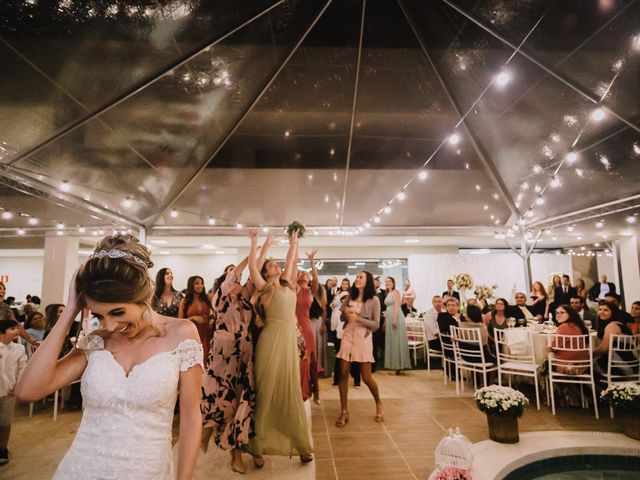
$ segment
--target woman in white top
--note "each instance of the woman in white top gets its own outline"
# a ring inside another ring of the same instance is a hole
[[[16,396],[24,401],[35,401],[80,378],[84,405],[82,421],[72,445],[59,466],[54,478],[110,479],[187,480],[192,478],[201,435],[200,388],[202,373],[202,349],[196,328],[190,321],[161,316],[150,308],[154,287],[147,270],[152,264],[149,251],[134,236],[117,234],[103,239],[86,262],[78,268],[72,280],[65,310],[43,343],[34,354],[16,388]],[[59,361],[58,356],[70,326],[83,307],[88,308],[101,325],[96,335],[85,337],[76,348]],[[173,473],[171,433],[174,409],[179,388],[180,392],[180,434],[177,475]]]

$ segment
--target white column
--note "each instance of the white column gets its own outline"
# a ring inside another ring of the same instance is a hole
[[[69,284],[75,270],[79,263],[78,257],[79,239],[72,237],[58,236],[54,234],[45,238],[42,284],[42,305],[45,306],[52,303],[66,303]]]
[[[635,301],[640,300],[640,265],[638,251],[638,239],[636,235],[624,237],[618,240],[618,247],[620,271],[624,293],[624,303],[627,308]]]

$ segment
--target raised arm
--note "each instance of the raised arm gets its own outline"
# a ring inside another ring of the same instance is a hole
[[[266,258],[267,252],[274,240],[273,235],[269,234],[262,248],[260,255],[260,259],[257,258],[257,249],[258,235],[256,230],[249,230],[248,235],[251,241],[250,252],[248,258],[248,263],[251,281],[257,290],[261,290],[266,285],[266,281],[261,276],[260,271]]]
[[[316,296],[318,292],[319,283],[318,276],[318,272],[315,263],[315,256],[319,249],[314,249],[311,253],[307,252],[306,255],[310,262],[311,266],[311,287],[310,285],[312,295]]]
[[[66,337],[75,318],[81,310],[78,304],[75,288],[75,273],[70,285],[67,305],[60,318],[44,341],[36,351],[28,363],[15,388],[15,394],[21,401],[35,401],[57,390],[79,378],[86,367],[87,361],[85,356],[75,348],[62,359],[58,359]]]
[[[298,257],[298,230],[292,232],[291,236],[289,238],[289,248],[287,254],[285,265],[285,269],[282,276],[294,286],[296,282],[296,274],[297,270],[296,266]]]

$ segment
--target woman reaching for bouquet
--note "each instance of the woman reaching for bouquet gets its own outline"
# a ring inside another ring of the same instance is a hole
[[[254,307],[264,326],[255,348],[255,383],[256,387],[255,436],[250,440],[247,450],[258,459],[257,467],[262,465],[261,455],[299,455],[302,462],[307,463],[313,460],[307,420],[300,390],[300,368],[296,335],[296,295],[293,285],[295,281],[298,244],[298,234],[295,230],[290,235],[284,273],[276,261],[269,259],[260,270],[257,257],[257,232],[252,231],[248,233],[251,241],[249,264],[251,278],[257,290],[254,300]],[[274,237],[269,234],[262,249],[262,255],[266,257],[267,251],[274,241]]]
[[[318,277],[318,273],[315,264],[315,258],[318,249],[306,254],[311,264],[311,283],[309,272],[302,270],[297,273],[296,304],[296,315],[298,326],[301,331],[305,346],[305,355],[301,358],[300,363],[301,388],[303,401],[308,400],[312,395],[316,404],[319,400],[318,375],[316,348],[316,342],[312,325],[309,314],[313,299],[317,294],[319,286]]]

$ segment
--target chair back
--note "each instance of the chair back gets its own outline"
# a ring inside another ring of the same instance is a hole
[[[560,377],[592,378],[593,374],[593,352],[591,334],[578,335],[554,334],[549,335],[549,344],[552,348],[552,352],[550,352],[548,357],[549,367],[549,375]]]
[[[407,336],[409,341],[416,342],[425,342],[425,337],[424,326],[422,321],[412,318],[405,319],[406,323]]]
[[[453,343],[453,339],[451,334],[447,334],[440,332],[441,345],[443,353],[446,358],[454,359],[455,355]]]
[[[521,329],[514,330],[500,329],[494,329],[494,338],[496,350],[496,354],[499,366],[508,363],[515,368],[520,365],[535,368],[536,364],[532,332]],[[522,338],[518,339],[517,345],[514,345],[510,338],[511,332],[517,332],[518,336],[524,335],[525,339],[523,343]]]
[[[453,326],[451,328],[454,351],[456,362],[465,363],[485,363],[485,359],[480,330],[479,328],[464,328]]]
[[[607,383],[624,382],[636,382],[640,383],[640,334],[633,335],[617,334],[609,336],[609,345],[607,369]]]

